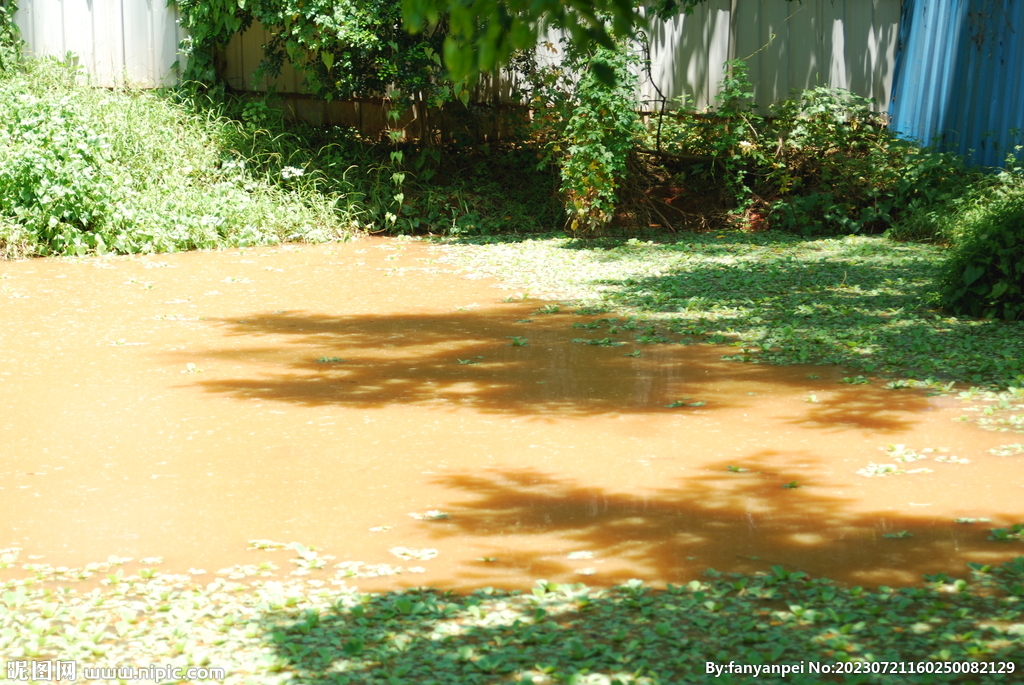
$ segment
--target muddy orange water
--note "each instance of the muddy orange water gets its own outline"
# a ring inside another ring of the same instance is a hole
[[[988,527],[1024,521],[1022,458],[992,456],[987,449],[1022,440],[952,420],[964,412],[956,400],[836,382],[849,372],[830,367],[779,367],[722,362],[724,348],[705,345],[592,346],[572,342],[579,315],[534,313],[544,301],[501,302],[507,294],[490,281],[468,279],[436,260],[440,253],[419,243],[364,240],[355,243],[137,257],[0,262],[0,547],[20,547],[23,561],[75,567],[112,556],[165,558],[161,569],[183,573],[272,560],[287,574],[293,551],[248,551],[250,539],[302,542],[337,560],[350,560],[426,569],[361,583],[366,586],[524,587],[539,579],[607,584],[635,577],[655,582],[686,582],[707,568],[751,573],[777,564],[859,585],[916,583],[922,573],[963,573],[967,561],[996,562],[1022,553],[1024,547],[987,541]],[[871,463],[893,463],[887,443],[968,459],[968,464],[921,460],[900,468],[931,468],[932,472],[869,478],[856,473]],[[405,562],[388,551],[397,548],[438,550],[433,559]],[[990,518],[992,523],[956,524],[956,517]],[[413,518],[433,510],[449,515],[437,521]],[[702,406],[665,407],[677,400]],[[905,530],[913,537],[885,538]]]

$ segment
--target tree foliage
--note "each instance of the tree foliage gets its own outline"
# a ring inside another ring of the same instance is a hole
[[[537,46],[539,36],[549,28],[562,29],[575,49],[585,51],[594,46],[613,48],[616,37],[630,37],[646,24],[647,17],[669,17],[681,11],[688,12],[706,0],[659,0],[642,13],[636,0],[507,0],[403,0],[402,5],[386,0],[170,0],[179,6],[183,26],[191,32],[184,48],[189,58],[185,79],[209,83],[215,80],[214,51],[227,44],[231,37],[257,20],[274,36],[266,48],[266,68],[274,74],[286,58],[305,71],[312,92],[321,97],[344,97],[379,90],[394,83],[404,90],[436,83],[442,57],[449,79],[456,84],[472,83],[479,76],[508,64],[514,53]],[[592,65],[599,79],[610,83],[615,78],[609,66],[600,62]]]
[[[399,93],[406,97],[414,95],[430,100],[443,100],[451,95],[451,88],[444,84],[440,53],[444,35],[443,21],[428,31],[413,35],[404,30],[400,6],[387,0],[178,0],[183,25],[191,32],[186,48],[190,58],[186,78],[205,83],[215,82],[214,57],[216,50],[226,45],[233,35],[259,22],[272,36],[264,46],[264,58],[255,76],[278,75],[283,65],[288,62],[304,73],[309,91],[318,98],[327,100]]]
[[[665,18],[683,11],[688,12],[706,0],[662,0],[649,4],[646,13],[640,11],[640,3],[634,0],[486,0],[403,0],[402,7],[406,28],[411,32],[418,32],[446,21],[449,28],[444,43],[444,62],[452,79],[457,82],[472,80],[480,73],[490,72],[506,64],[516,51],[532,49],[537,43],[539,37],[548,27],[566,31],[570,42],[576,49],[585,51],[595,44],[610,49],[614,47],[615,38],[631,36],[646,23],[646,17],[655,16]],[[610,83],[614,78],[613,72],[607,64],[597,63],[593,68],[600,79]]]
[[[14,20],[14,15],[19,5],[13,0],[0,0],[0,73],[8,69],[19,59],[21,43],[20,30]]]

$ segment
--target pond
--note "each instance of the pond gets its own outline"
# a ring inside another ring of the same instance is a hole
[[[444,588],[529,587],[538,579],[606,585],[637,577],[653,583],[689,581],[705,569],[756,573],[777,565],[855,585],[916,584],[923,573],[963,574],[966,562],[996,563],[1019,555],[1019,545],[988,541],[988,528],[1024,522],[1020,458],[991,452],[1015,440],[960,420],[965,406],[955,398],[840,381],[852,373],[836,367],[783,367],[722,361],[725,348],[702,344],[636,344],[627,320],[616,340],[585,327],[597,318],[539,300],[510,297],[492,281],[466,278],[442,260],[442,250],[416,241],[366,239],[348,243],[129,257],[0,262],[0,446],[0,548],[20,548],[19,564],[0,572],[0,580],[18,576],[22,562],[75,567],[116,557],[162,557],[161,569],[212,579],[221,568],[251,574],[258,564],[278,578],[295,571],[328,578],[362,569],[361,589],[386,589],[430,585]],[[299,556],[272,543],[301,543]]]

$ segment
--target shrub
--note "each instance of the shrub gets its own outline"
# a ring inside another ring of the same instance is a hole
[[[978,317],[1014,320],[1024,319],[1024,187],[1018,186],[1007,192],[995,193],[993,197],[982,197],[959,215],[948,219],[954,226],[946,230],[954,234],[954,244],[938,279],[939,293],[937,299],[939,305],[956,313]]]
[[[688,107],[660,118],[655,139],[670,154],[710,157],[717,165],[708,169],[723,168],[735,216],[743,216],[751,207],[767,213],[770,226],[808,235],[881,232],[908,213],[954,198],[968,174],[956,156],[933,152],[897,138],[887,127],[884,117],[871,110],[870,101],[842,89],[818,88],[807,90],[772,106],[766,118],[752,106],[752,90],[743,61],[729,62],[714,111],[699,113]],[[919,219],[915,234],[923,229]]]
[[[353,222],[352,215],[332,209],[334,198],[303,190],[302,185],[281,177],[281,167],[288,161],[271,156],[254,162],[237,151],[246,150],[255,157],[260,146],[238,144],[258,137],[255,132],[221,117],[213,110],[200,111],[149,91],[95,89],[75,83],[82,76],[67,65],[51,61],[30,62],[0,78],[0,250],[7,254],[82,254],[89,251],[150,252],[274,243],[288,239],[323,240],[346,234]]]
[[[572,231],[598,229],[610,222],[614,216],[619,188],[627,173],[628,158],[642,130],[635,108],[636,79],[629,70],[629,54],[623,49],[598,48],[589,60],[590,66],[576,84],[572,106],[563,134],[565,154],[560,157],[561,187]],[[593,67],[603,65],[617,77],[613,85],[598,78],[599,72]]]
[[[97,245],[98,234],[93,231],[107,223],[119,180],[110,174],[109,143],[97,130],[95,120],[74,96],[50,97],[28,91],[18,79],[0,83],[0,102],[7,103],[0,108],[0,131],[5,143],[0,150],[0,213],[41,246],[44,253],[82,252]]]
[[[623,44],[612,48],[594,47],[584,52],[577,51],[563,41],[563,59],[559,65],[540,68],[534,61],[524,70],[531,87],[530,101],[534,114],[534,140],[545,152],[542,164],[553,162],[559,168],[561,196],[572,231],[588,232],[603,227],[613,219],[624,181],[629,174],[628,165],[630,156],[643,131],[636,109],[637,78],[632,69],[638,59]]]
[[[14,19],[14,15],[17,9],[17,3],[9,1],[0,3],[0,74],[13,68],[20,62],[22,45],[20,30]]]

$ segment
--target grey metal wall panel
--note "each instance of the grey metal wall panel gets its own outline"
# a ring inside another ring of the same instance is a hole
[[[702,108],[712,103],[722,76],[722,64],[731,58],[731,12],[729,0],[713,0],[698,6],[690,16],[678,16],[666,21],[653,22],[649,35],[651,74],[654,84],[646,83],[641,86],[641,100],[652,104],[660,99],[659,92],[671,101],[686,96],[694,106]]]
[[[656,23],[650,32],[652,79],[669,100],[687,95],[698,109],[713,105],[723,73],[724,61],[737,58],[747,60],[756,103],[763,108],[802,89],[824,86],[846,88],[871,100],[879,111],[885,111],[890,99],[900,17],[901,0],[808,0],[788,3],[783,0],[714,0],[698,7],[694,14]],[[649,100],[657,98],[657,89],[650,85],[642,87],[642,97]]]

